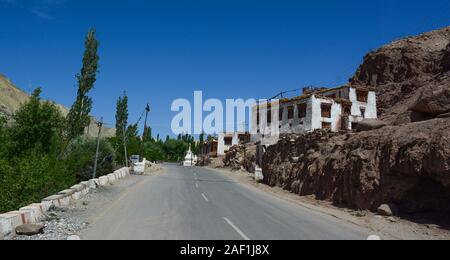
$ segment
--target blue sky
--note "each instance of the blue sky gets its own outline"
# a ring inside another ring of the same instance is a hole
[[[0,73],[6,75],[17,85],[27,91],[41,85],[44,97],[69,106],[73,103],[76,91],[74,75],[80,71],[84,37],[89,28],[96,28],[100,42],[101,67],[97,83],[91,94],[94,100],[93,114],[98,117],[103,116],[107,122],[114,123],[115,105],[117,97],[126,89],[130,99],[130,122],[136,121],[148,101],[153,106],[149,121],[155,133],[170,134],[170,122],[175,113],[170,111],[171,102],[177,98],[192,98],[193,90],[203,90],[205,97],[221,98],[267,98],[283,90],[295,89],[307,85],[334,86],[346,83],[361,62],[367,52],[393,40],[450,25],[450,0],[409,1],[383,0],[360,1],[354,0],[277,1],[255,0],[178,1],[172,0],[151,1],[147,0],[110,1],[102,0],[0,0]]]

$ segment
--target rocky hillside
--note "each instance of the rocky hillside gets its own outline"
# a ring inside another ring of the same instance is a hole
[[[305,135],[296,135],[284,136],[279,143],[268,148],[264,156],[262,166],[266,184],[280,187],[301,195],[316,195],[318,199],[328,200],[361,209],[369,209],[376,210],[381,204],[397,204],[404,213],[428,211],[450,212],[450,45],[450,27],[394,42],[368,54],[349,84],[356,85],[370,85],[376,87],[378,94],[378,105],[380,116],[388,125],[376,130],[365,129],[359,133],[336,134],[319,131]]]
[[[434,31],[415,37],[411,37],[394,42],[366,55],[362,64],[350,82],[354,85],[370,85],[376,87],[378,94],[378,107],[381,119],[394,124],[400,124],[432,118],[438,114],[450,110],[450,27],[439,30]],[[424,97],[435,99],[436,103],[431,104]]]
[[[29,100],[29,95],[13,84],[6,76],[0,75],[0,114],[8,116],[8,117],[12,115],[18,110],[21,105]],[[97,121],[92,117],[91,123],[89,127],[89,136],[97,136],[98,130]],[[108,129],[104,129],[103,136],[110,137],[115,136],[115,129],[106,128]],[[62,105],[56,104],[61,111],[63,115],[67,115],[70,110]]]
[[[284,136],[277,145],[269,147],[263,158],[263,171],[265,176],[264,183],[273,186],[279,186],[300,195],[316,195],[318,199],[327,200],[361,209],[370,209],[375,210],[384,203],[393,203],[399,205],[402,211],[409,213],[427,210],[450,211],[450,118],[441,118],[399,126],[390,126],[377,130],[345,135],[328,133],[321,131],[302,136]]]

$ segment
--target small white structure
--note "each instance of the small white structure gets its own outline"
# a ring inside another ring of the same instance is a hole
[[[231,147],[239,144],[246,143],[250,142],[250,134],[247,132],[236,132],[232,133],[220,133],[218,137],[218,142],[217,155],[219,156],[223,156],[228,152]]]
[[[280,134],[300,134],[313,131],[319,129],[328,129],[334,132],[342,130],[353,130],[354,124],[365,119],[377,119],[377,113],[376,94],[374,89],[370,87],[358,87],[345,85],[347,86],[331,89],[323,89],[305,88],[302,96],[289,99],[281,99],[276,102],[271,101],[258,104],[252,108],[252,142],[259,142],[263,145],[271,145],[277,143]]]
[[[133,164],[133,168],[134,174],[141,175],[143,175],[145,173],[146,159],[144,158],[143,162],[137,162]]]
[[[198,158],[197,157],[192,151],[191,145],[190,144],[189,149],[186,154],[185,158],[183,162],[183,166],[187,167],[191,167],[196,165],[197,163]]]

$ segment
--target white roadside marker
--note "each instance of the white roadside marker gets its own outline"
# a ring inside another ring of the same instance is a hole
[[[224,219],[238,234],[245,240],[249,241],[250,239],[249,237],[244,234],[246,233],[244,233],[235,225],[227,218],[225,216]]]

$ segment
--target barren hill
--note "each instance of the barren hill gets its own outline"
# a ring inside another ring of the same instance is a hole
[[[366,55],[363,63],[351,80],[351,84],[358,85],[370,85],[377,88],[378,100],[378,107],[381,118],[391,123],[400,124],[432,118],[439,113],[450,111],[450,26],[414,37],[409,37],[386,45]],[[419,102],[424,99],[428,99],[427,104]]]
[[[29,100],[29,95],[13,84],[6,76],[0,75],[0,114],[4,115],[9,116],[13,115],[19,108],[23,104]],[[93,137],[97,135],[98,131],[97,120],[94,118],[92,118],[91,123],[89,127],[89,136]],[[106,137],[110,137],[115,136],[115,129],[107,128],[103,130],[102,136]],[[56,103],[56,105],[61,111],[64,116],[68,114],[69,109],[62,105]]]

